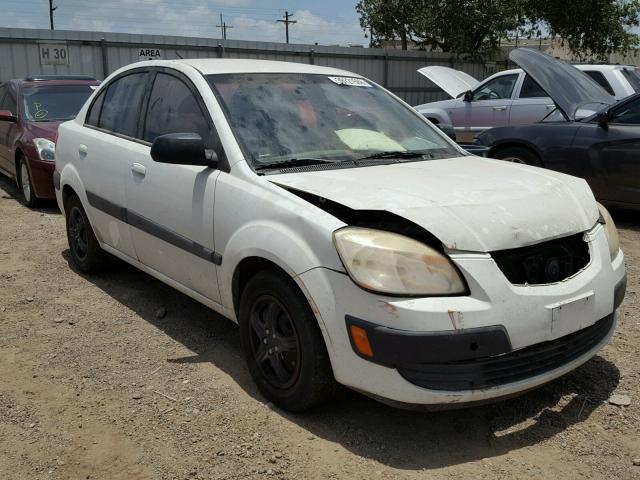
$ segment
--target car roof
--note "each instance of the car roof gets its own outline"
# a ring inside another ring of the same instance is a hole
[[[182,65],[190,66],[200,71],[203,75],[218,74],[251,73],[296,73],[311,74],[338,75],[356,77],[362,77],[358,74],[335,68],[300,63],[277,61],[246,59],[210,59],[154,60],[139,62],[133,64],[126,67],[155,66],[174,67]]]
[[[637,67],[630,65],[622,65],[600,64],[574,64],[572,65],[581,70],[590,69],[588,70],[601,71],[620,70],[625,69],[634,69]]]

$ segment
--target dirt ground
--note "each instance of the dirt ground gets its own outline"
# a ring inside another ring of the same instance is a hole
[[[10,181],[0,176],[0,479],[328,479],[463,478],[467,479],[558,478],[640,479],[640,459],[640,306],[638,298],[640,271],[640,216],[615,211],[630,278],[619,327],[610,344],[599,355],[574,372],[542,388],[510,401],[463,410],[431,413],[400,411],[352,392],[308,415],[291,415],[265,403],[251,381],[242,358],[235,324],[134,268],[115,260],[108,273],[88,278],[70,268],[63,218],[53,203],[31,211],[16,200],[18,192]],[[606,402],[613,393],[630,396],[630,407],[615,406]]]

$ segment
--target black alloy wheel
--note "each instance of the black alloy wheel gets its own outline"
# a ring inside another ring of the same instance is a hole
[[[284,389],[291,387],[296,381],[300,374],[301,359],[300,350],[300,341],[294,324],[288,312],[278,300],[270,295],[263,295],[254,303],[250,314],[251,338],[251,345],[255,360],[267,381],[274,387]]]

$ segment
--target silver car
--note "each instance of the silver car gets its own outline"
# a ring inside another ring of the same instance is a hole
[[[489,128],[500,126],[524,124],[540,121],[553,112],[556,107],[555,103],[539,85],[521,69],[512,69],[497,73],[480,82],[464,72],[441,66],[430,66],[419,69],[418,72],[443,89],[452,99],[424,104],[414,107],[435,124],[454,126],[457,140],[461,142],[471,142],[477,134]],[[618,100],[640,91],[640,77],[634,67],[618,65],[574,65]]]

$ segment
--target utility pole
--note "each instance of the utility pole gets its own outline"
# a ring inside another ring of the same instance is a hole
[[[227,25],[223,20],[223,16],[221,12],[220,17],[220,25],[215,26],[222,29],[221,30],[222,34],[222,39],[227,41],[227,29],[232,28],[234,27],[230,25]]]
[[[286,40],[287,45],[289,42],[289,24],[294,24],[298,22],[290,19],[294,15],[287,12],[289,11],[285,11],[284,18],[276,21],[285,24]]]
[[[53,30],[54,30],[54,23],[53,16],[53,12],[58,8],[57,5],[54,5],[53,0],[49,0],[49,7],[50,25],[50,29]]]

